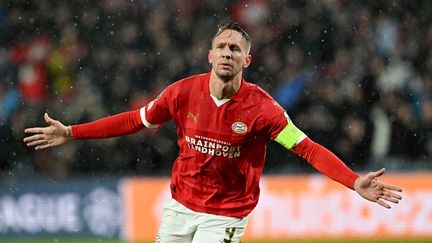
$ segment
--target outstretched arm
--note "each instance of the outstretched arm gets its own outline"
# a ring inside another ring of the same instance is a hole
[[[24,142],[29,146],[35,146],[35,149],[43,149],[62,145],[73,139],[84,139],[105,138],[126,135],[136,132],[145,127],[141,119],[140,110],[126,112],[104,118],[88,123],[70,126],[64,126],[61,122],[50,118],[47,113],[44,115],[45,121],[50,125],[47,127],[37,127],[25,129],[25,133],[35,134],[34,135],[24,138]]]
[[[396,192],[402,192],[401,188],[381,182],[377,178],[384,174],[384,169],[375,172],[371,172],[364,176],[359,176],[349,168],[334,154],[326,148],[317,143],[314,142],[306,136],[290,121],[287,125],[274,140],[289,149],[303,158],[317,170],[334,180],[339,182],[348,187],[356,191],[359,195],[368,200],[376,203],[384,207],[391,208],[386,202],[398,203],[403,198]]]
[[[375,172],[371,172],[364,176],[359,176],[350,169],[335,155],[331,151],[307,138],[306,138],[291,150],[296,153],[308,161],[311,165],[322,173],[335,180],[340,182],[350,188],[354,189],[359,195],[368,200],[376,203],[384,207],[391,208],[386,202],[398,203],[402,198],[399,194],[394,193],[403,191],[399,187],[384,183],[378,180],[377,177],[383,175],[385,170],[383,169]]]

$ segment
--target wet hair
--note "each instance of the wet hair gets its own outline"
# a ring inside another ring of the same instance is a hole
[[[242,28],[240,24],[231,22],[222,22],[224,23],[220,23],[217,27],[217,30],[215,34],[212,39],[212,44],[214,39],[215,38],[220,35],[220,34],[226,30],[232,30],[237,32],[241,34],[242,36],[246,41],[248,45],[248,47],[247,54],[249,51],[251,46],[251,42],[252,40],[249,34]]]

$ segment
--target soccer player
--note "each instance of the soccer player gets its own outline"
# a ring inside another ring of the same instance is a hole
[[[260,191],[259,182],[265,161],[266,141],[273,140],[302,157],[320,172],[354,190],[361,196],[386,208],[390,208],[388,202],[397,203],[402,199],[398,192],[403,191],[398,187],[381,182],[377,178],[384,174],[384,169],[361,176],[357,175],[329,150],[314,142],[295,126],[285,111],[277,102],[258,86],[247,82],[242,77],[242,71],[250,65],[252,58],[249,53],[251,46],[251,38],[238,24],[232,23],[220,24],[212,40],[211,47],[208,53],[208,60],[212,67],[210,72],[185,78],[170,85],[155,99],[140,109],[100,119],[89,123],[67,126],[45,114],[44,119],[50,126],[29,128],[24,131],[31,134],[23,141],[36,149],[43,149],[61,145],[73,139],[87,139],[104,138],[125,135],[136,132],[145,127],[156,128],[171,119],[175,121],[177,128],[179,154],[173,166],[170,186],[172,197],[164,206],[162,221],[157,238],[157,242],[191,242],[195,243],[220,242],[239,242],[248,220],[248,216],[257,204]]]

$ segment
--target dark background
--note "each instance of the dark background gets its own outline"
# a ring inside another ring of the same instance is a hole
[[[177,154],[176,136],[173,122],[166,124],[157,131],[146,130],[131,136],[102,140],[75,141],[59,148],[37,151],[27,148],[22,141],[24,127],[44,126],[43,113],[48,112],[50,116],[67,124],[83,123],[125,111],[140,108],[153,98],[170,83],[187,76],[210,71],[207,56],[211,38],[218,23],[228,20],[241,23],[253,38],[252,48],[253,62],[244,74],[246,80],[259,85],[273,96],[286,110],[296,125],[314,140],[330,149],[356,171],[363,172],[384,166],[391,171],[404,171],[431,170],[432,142],[432,1],[426,1],[221,1],[176,0],[172,1],[135,0],[71,1],[11,1],[0,1],[0,182],[39,178],[57,179],[88,176],[109,177],[143,175],[170,175],[171,166]],[[314,171],[308,164],[276,143],[269,141],[265,173],[305,173]]]

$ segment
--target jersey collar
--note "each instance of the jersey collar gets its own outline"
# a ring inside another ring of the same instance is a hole
[[[233,100],[237,102],[239,102],[244,98],[247,93],[247,89],[248,83],[242,78],[240,89],[231,97],[231,100]],[[202,76],[202,92],[203,92],[210,95],[209,85],[210,77],[210,71]]]

